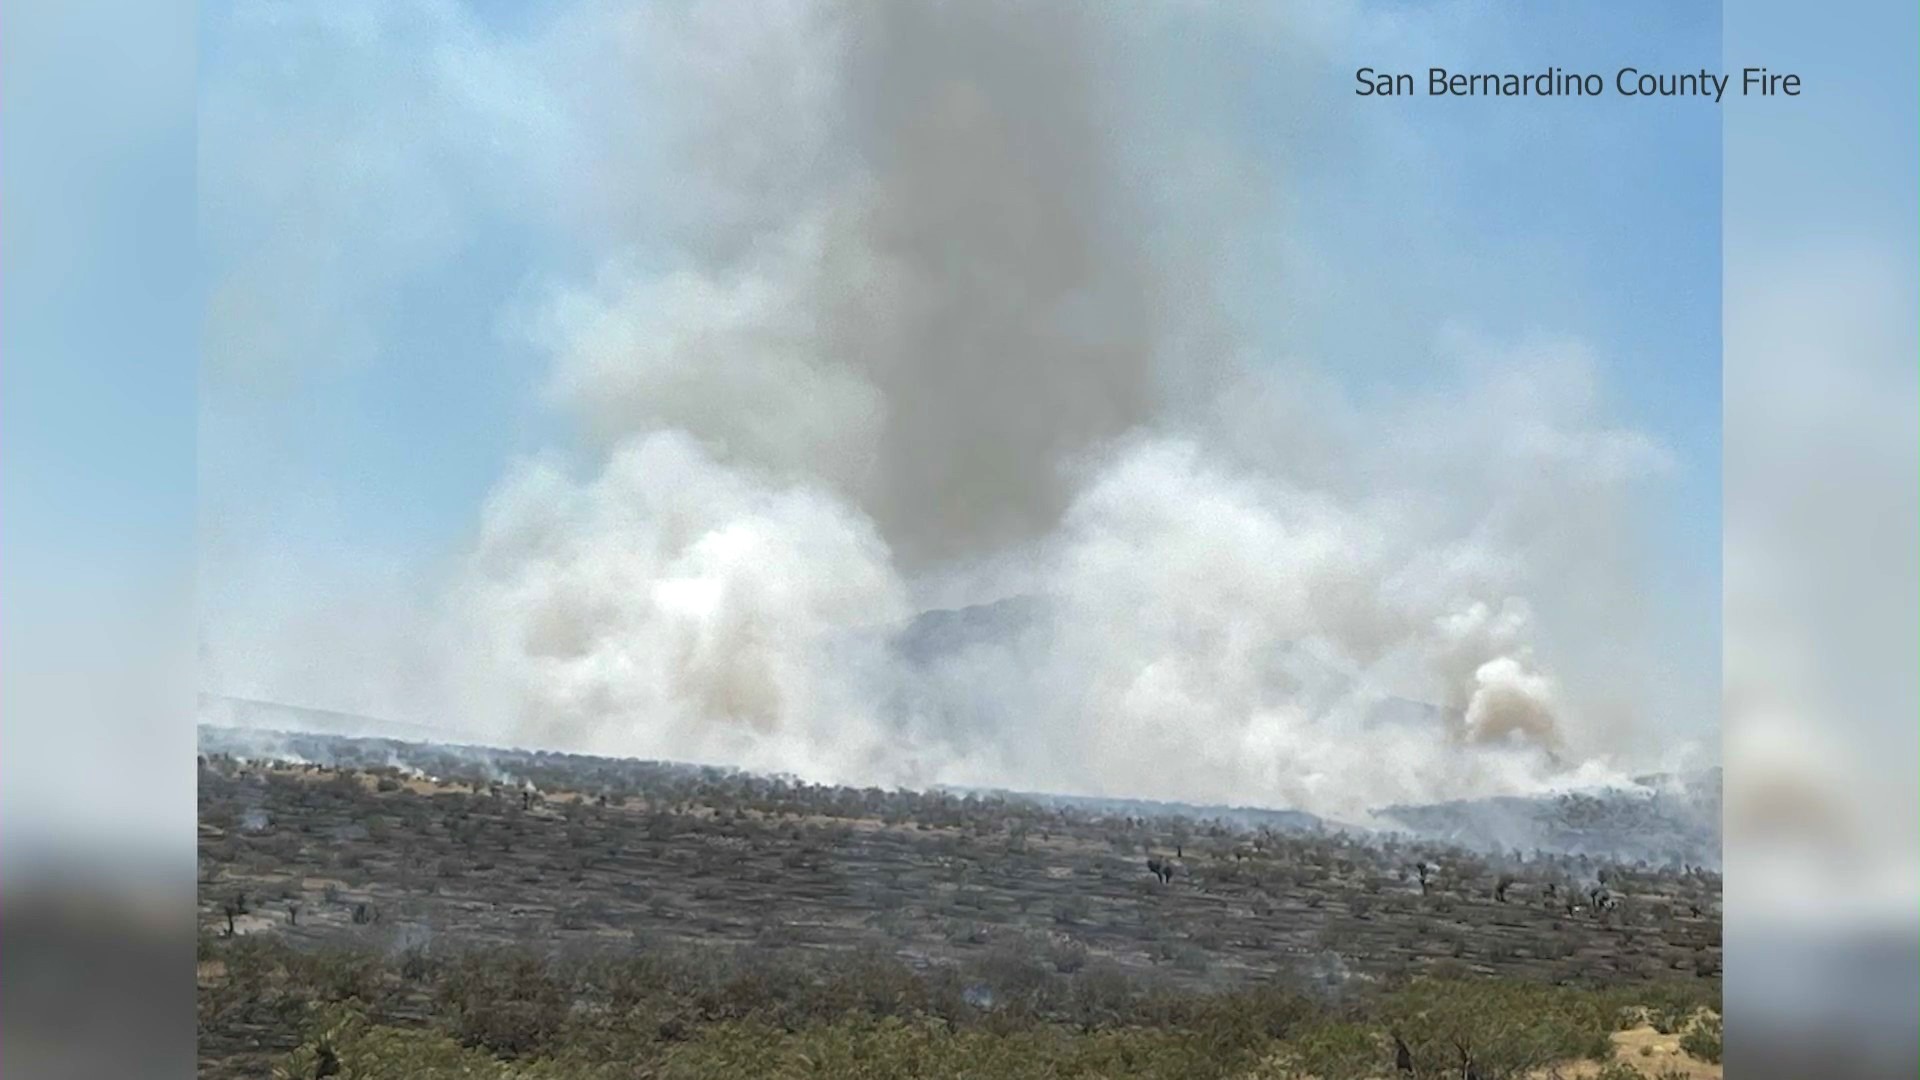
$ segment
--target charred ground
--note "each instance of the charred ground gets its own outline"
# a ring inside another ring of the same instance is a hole
[[[800,973],[860,961],[952,987],[956,1010],[983,1018],[1058,997],[1038,1019],[1066,1020],[1073,995],[1212,997],[1284,992],[1336,1003],[1441,978],[1563,988],[1652,1000],[1718,1000],[1720,876],[1683,863],[1617,862],[1539,852],[1490,853],[1432,842],[1186,816],[1117,815],[1017,798],[830,787],[682,765],[312,736],[280,736],[276,761],[230,751],[258,749],[258,738],[202,729],[199,907],[205,958],[222,972],[239,956],[358,956],[393,970],[375,982],[404,989],[406,974],[507,951],[536,966],[625,958],[706,956]],[[315,998],[304,1012],[248,1011],[223,975],[203,979],[203,1061],[208,1071],[255,1066],[310,1042]],[[412,1007],[399,989],[381,1020],[430,1029],[446,994],[421,984]],[[504,1049],[469,1031],[468,1046]]]

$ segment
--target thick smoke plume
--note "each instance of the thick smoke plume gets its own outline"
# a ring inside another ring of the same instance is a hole
[[[1575,661],[1634,592],[1621,558],[1633,488],[1665,460],[1644,438],[1596,424],[1600,397],[1577,347],[1467,348],[1474,387],[1440,398],[1355,410],[1297,358],[1260,356],[1212,300],[1200,214],[1170,215],[1172,165],[1129,92],[1122,5],[919,3],[668,6],[644,17],[625,45],[636,83],[677,115],[666,165],[634,186],[674,195],[591,280],[557,291],[537,327],[553,357],[552,402],[589,434],[580,462],[560,454],[516,466],[486,505],[478,538],[437,621],[455,721],[499,738],[599,752],[718,761],[855,783],[952,783],[1279,805],[1351,817],[1375,805],[1522,791],[1606,774],[1623,739],[1619,687]]]
[[[612,275],[594,295],[573,298],[557,315],[561,393],[609,443],[663,428],[690,433],[726,465],[829,488],[879,526],[898,565],[910,571],[1046,535],[1073,497],[1060,464],[1149,420],[1155,415],[1155,350],[1165,345],[1160,293],[1110,134],[1124,119],[1102,92],[1100,26],[1069,5],[850,4],[803,10],[782,68],[831,73],[803,128],[819,135],[799,156],[820,165],[740,227],[721,228],[724,239],[694,233],[691,265],[664,274]],[[730,226],[763,182],[759,161],[733,176],[710,149],[715,138],[729,145],[784,145],[789,101],[737,102],[742,86],[698,80],[679,100],[712,121],[691,149]],[[730,51],[761,58],[773,45],[740,25]]]

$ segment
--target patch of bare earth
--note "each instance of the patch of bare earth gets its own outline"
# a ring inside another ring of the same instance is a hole
[[[1614,1062],[1630,1067],[1648,1077],[1676,1078],[1683,1077],[1687,1080],[1723,1080],[1723,1065],[1697,1060],[1681,1049],[1679,1033],[1663,1034],[1650,1025],[1641,1025],[1614,1033]],[[1590,1061],[1560,1066],[1536,1074],[1536,1080],[1590,1080],[1601,1072],[1604,1064]]]

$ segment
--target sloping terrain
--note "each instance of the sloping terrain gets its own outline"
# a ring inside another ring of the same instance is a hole
[[[1688,995],[1718,1001],[1720,878],[1710,871],[1542,854],[1490,855],[1455,846],[1358,834],[1279,814],[1263,825],[1230,813],[1149,803],[827,787],[725,769],[547,753],[202,727],[199,918],[212,966],[202,973],[214,1018],[203,1032],[203,1053],[242,1074],[294,1049],[314,1019],[301,1010],[257,1013],[229,974],[230,946],[261,942],[315,956],[370,956],[408,970],[506,948],[557,962],[700,954],[815,970],[832,958],[883,957],[916,980],[952,981],[964,1015],[989,1018],[1057,983],[1048,994],[1241,994],[1267,987],[1338,1000],[1430,975],[1658,996],[1690,984]],[[386,1023],[438,1025],[433,1000],[400,994]],[[263,986],[310,978],[282,972]]]

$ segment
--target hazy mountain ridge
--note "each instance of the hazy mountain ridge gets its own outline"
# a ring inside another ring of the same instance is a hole
[[[893,646],[898,654],[915,664],[926,664],[971,648],[981,646],[1010,646],[1030,631],[1046,629],[1052,615],[1047,601],[1039,596],[1017,595],[991,602],[955,608],[925,610],[914,617],[894,639]]]
[[[1719,867],[1721,858],[1722,769],[1715,767],[1684,774],[1653,774],[1634,778],[1635,788],[1609,788],[1544,795],[1461,800],[1418,806],[1391,806],[1378,811],[1381,820],[1421,836],[1486,851],[1545,850],[1629,860],[1665,861],[1676,858],[1691,865]]]
[[[1640,777],[1637,788],[1505,797],[1383,808],[1372,829],[1328,820],[1299,810],[941,786],[930,794],[1028,803],[1097,817],[1180,818],[1224,823],[1250,830],[1392,833],[1488,852],[1541,851],[1623,860],[1717,867],[1720,863],[1720,769],[1691,774]],[[755,775],[733,767],[419,741],[415,735],[276,730],[261,726],[201,723],[197,733],[201,752],[356,768],[395,767],[433,777],[475,777],[488,782],[551,788],[597,784],[617,791],[661,780],[787,784],[800,782],[791,777]],[[263,703],[227,702],[223,716],[307,720],[335,727],[380,728],[380,720]]]

